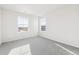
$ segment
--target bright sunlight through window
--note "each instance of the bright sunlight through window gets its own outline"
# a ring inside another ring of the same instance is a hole
[[[18,32],[27,32],[28,30],[28,18],[25,16],[18,16]]]

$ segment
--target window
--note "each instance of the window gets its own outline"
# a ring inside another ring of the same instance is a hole
[[[43,17],[39,19],[41,20],[40,21],[41,31],[46,31],[46,19],[47,18]]]
[[[18,16],[18,32],[27,32],[28,30],[28,18],[25,16]]]

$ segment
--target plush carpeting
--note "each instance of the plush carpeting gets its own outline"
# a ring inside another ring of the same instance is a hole
[[[64,44],[56,42],[52,40],[47,39],[40,37],[30,37],[32,38],[28,38],[14,41],[10,42],[3,43],[0,47],[0,55],[72,55],[72,54],[60,47],[56,45],[56,43],[71,51],[77,54],[79,54],[79,48],[77,48]]]

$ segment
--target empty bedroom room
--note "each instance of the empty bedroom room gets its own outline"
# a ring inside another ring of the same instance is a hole
[[[78,17],[79,13],[79,5],[77,4],[0,4],[0,55],[79,55],[79,15]]]

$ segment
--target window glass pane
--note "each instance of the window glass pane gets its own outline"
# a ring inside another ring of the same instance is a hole
[[[46,31],[46,26],[42,25],[41,28],[42,31]]]
[[[45,18],[41,18],[40,21],[40,25],[46,25],[46,18],[44,17]]]
[[[18,16],[18,31],[20,32],[24,32],[28,31],[28,18],[25,16]]]
[[[46,31],[46,19],[47,18],[43,17],[41,18],[40,19],[40,23],[41,31]]]

